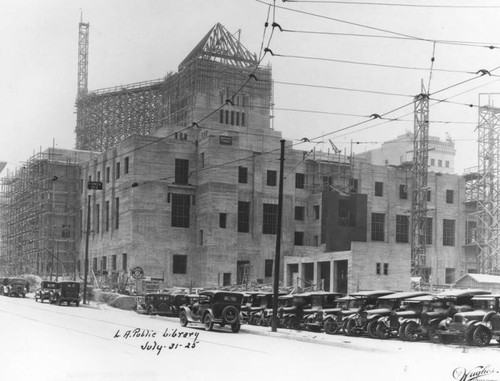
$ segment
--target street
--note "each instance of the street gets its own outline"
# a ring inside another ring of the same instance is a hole
[[[37,303],[29,295],[26,299],[0,297],[1,351],[2,364],[0,371],[0,380],[38,380],[42,381],[93,380],[165,380],[180,379],[227,380],[232,378],[239,380],[299,380],[317,378],[328,380],[394,379],[405,380],[472,380],[464,376],[479,366],[485,377],[477,380],[500,380],[500,349],[493,340],[488,348],[467,347],[459,345],[445,346],[425,342],[409,343],[396,340],[385,341],[319,333],[280,330],[275,334],[270,332],[270,328],[243,326],[239,334],[232,334],[229,329],[217,327],[212,333],[195,326],[181,327],[177,319],[136,314],[132,311],[122,311],[103,305],[71,307]]]

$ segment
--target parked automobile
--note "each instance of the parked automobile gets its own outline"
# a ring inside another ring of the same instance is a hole
[[[80,283],[72,281],[62,281],[57,283],[55,288],[50,292],[50,303],[54,303],[60,305],[65,302],[69,306],[72,302],[78,307],[81,301],[80,294]]]
[[[490,330],[486,329],[487,325],[490,321],[491,317],[499,312],[498,295],[477,295],[472,298],[472,310],[468,311],[457,312],[452,318],[450,317],[440,323],[438,327],[437,334],[439,338],[439,342],[445,343],[458,342],[464,342],[469,345],[475,344],[481,346],[485,346],[489,344],[492,336]],[[473,339],[475,334],[476,340]],[[475,332],[479,329],[478,333]]]
[[[178,316],[181,306],[188,304],[190,300],[190,296],[186,294],[155,293],[149,293],[138,299],[136,311],[141,314],[156,315],[163,315]]]
[[[409,319],[405,324],[403,340],[414,341],[427,338],[435,342],[439,342],[440,338],[437,334],[437,329],[446,329],[439,324],[447,318],[452,318],[458,312],[463,312],[472,310],[472,299],[474,296],[491,294],[491,292],[477,289],[466,289],[464,290],[447,290],[435,295],[430,307],[427,311],[422,312],[420,318]]]
[[[376,328],[377,337],[381,339],[386,339],[399,336],[400,338],[404,338],[404,333],[405,325],[408,321],[419,318],[424,308],[429,308],[430,304],[434,299],[434,295],[428,294],[426,295],[422,295],[407,299],[402,302],[401,309],[392,312],[387,316],[381,317],[378,321]]]
[[[488,311],[480,322],[475,323],[475,328],[472,335],[472,344],[483,347],[489,344],[492,338],[500,344],[500,297],[499,293],[494,295],[475,296],[477,306],[480,303],[484,304],[480,307]]]
[[[339,300],[343,295],[343,294],[336,292],[311,292],[310,303],[303,308],[302,313],[303,317],[299,324],[299,328],[304,328],[308,330],[319,332],[323,329],[323,323],[324,321],[323,316],[333,310],[338,310]]]
[[[57,288],[57,282],[49,281],[42,281],[38,290],[36,290],[35,295],[35,300],[37,303],[39,299],[42,304],[44,300],[50,301],[50,293]]]
[[[342,331],[345,332],[345,327],[348,317],[364,309],[369,309],[374,307],[378,297],[394,293],[393,291],[383,290],[375,290],[371,291],[363,291],[354,293],[338,299],[339,304],[337,308],[325,309],[322,314],[318,313],[318,320],[323,314],[323,325],[325,333],[330,334],[335,334]]]
[[[243,293],[243,297],[242,306],[240,311],[242,316],[242,324],[249,323],[251,318],[252,312],[256,312],[256,308],[259,309],[260,305],[260,301],[257,300],[259,296],[263,292],[259,291],[247,291]]]
[[[270,309],[272,315],[273,301],[273,292],[261,292],[256,294],[253,301],[252,305],[248,309],[248,323],[252,325],[262,325],[266,310]]]
[[[380,318],[385,316],[389,316],[391,312],[395,311],[401,308],[402,301],[408,298],[414,297],[427,294],[426,292],[420,291],[413,291],[409,292],[400,292],[382,296],[377,299],[376,306],[372,309],[365,309],[349,317],[346,323],[346,335],[360,335],[366,332],[370,338],[377,338],[376,327]]]
[[[10,280],[9,278],[1,278],[0,281],[0,294],[3,295],[8,295],[8,287]]]
[[[204,291],[199,294],[199,301],[189,305],[182,306],[179,315],[180,323],[183,328],[190,323],[199,323],[203,324],[205,329],[209,331],[213,329],[214,324],[218,324],[221,328],[229,324],[233,333],[239,332],[241,325],[241,316],[240,312],[243,298],[243,294],[238,292],[218,291]]]
[[[27,283],[26,279],[22,278],[10,278],[9,281],[8,285],[6,287],[6,291],[4,287],[4,293],[9,296],[20,296],[25,297],[27,292]]]
[[[285,309],[289,309],[289,308],[293,307],[293,302],[294,296],[291,294],[285,294],[287,295],[278,296],[278,302],[277,317],[278,321],[277,326],[280,327],[284,327],[284,323]],[[271,326],[272,321],[273,309],[271,306],[263,311],[261,316],[260,325],[265,326]]]

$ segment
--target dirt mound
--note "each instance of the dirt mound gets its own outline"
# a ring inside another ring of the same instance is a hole
[[[136,297],[134,296],[119,295],[113,300],[109,303],[107,304],[115,308],[117,308],[125,310],[134,310],[136,306]]]

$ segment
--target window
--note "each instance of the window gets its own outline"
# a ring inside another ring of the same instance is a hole
[[[128,174],[129,172],[129,157],[125,157],[124,160],[124,174]]]
[[[189,217],[190,211],[190,196],[183,194],[178,194],[172,193],[172,206],[171,223],[172,227],[189,228],[190,221]]]
[[[318,235],[314,235],[313,238],[313,246],[317,247],[318,245],[319,247],[319,241],[318,237],[319,239]]]
[[[173,260],[172,273],[175,274],[186,274],[187,272],[187,255],[173,255]]]
[[[118,179],[120,178],[120,162],[117,162],[116,165],[115,178]]]
[[[188,184],[189,170],[189,160],[185,159],[175,159],[175,183],[180,184]]]
[[[219,117],[219,123],[223,124],[224,122],[224,110],[221,109],[219,113],[220,114]],[[223,101],[222,103],[224,103]]]
[[[384,263],[383,268],[383,275],[388,275],[388,271],[389,265],[388,263]]]
[[[445,167],[448,168],[450,167],[450,162],[449,161],[445,161]]]
[[[70,225],[62,225],[61,237],[64,239],[67,239],[71,237],[71,234]]]
[[[296,173],[295,176],[295,188],[299,189],[303,189],[305,185],[305,175],[302,173]]]
[[[107,257],[105,256],[104,255],[101,259],[101,268],[103,271],[107,271]]]
[[[247,233],[249,232],[250,220],[250,202],[239,201],[238,204],[238,232]]]
[[[313,209],[314,215],[316,220],[319,220],[320,218],[320,209],[319,205],[315,205],[314,207],[313,205]]]
[[[435,159],[433,158],[431,158],[430,163],[431,161],[431,166],[435,166]]]
[[[226,228],[227,216],[227,214],[225,213],[219,213],[219,227],[222,228]]]
[[[234,125],[235,117],[234,111],[231,111],[231,120],[230,124],[233,125]]]
[[[126,272],[128,271],[127,255],[128,254],[124,253],[122,255],[122,270]]]
[[[382,197],[383,195],[383,182],[375,182],[375,196]]]
[[[108,231],[109,231],[109,214],[110,210],[109,201],[106,201],[105,204],[105,230]]]
[[[240,166],[238,168],[238,182],[241,183],[247,183],[248,173],[248,168]]]
[[[445,282],[446,284],[450,284],[455,282],[455,268],[446,268],[445,271]]]
[[[465,243],[466,245],[475,243],[476,239],[476,235],[477,225],[476,221],[466,221],[466,226]]]
[[[455,246],[455,220],[443,219],[443,246]]]
[[[100,182],[101,180],[101,173],[99,170],[97,173],[97,181]]]
[[[276,234],[277,230],[277,224],[278,204],[263,204],[263,234]]]
[[[119,197],[115,198],[115,229],[119,229],[119,214],[120,208]]]
[[[267,170],[267,185],[270,186],[276,186],[277,184],[277,172],[273,170]]]
[[[305,214],[305,207],[303,206],[295,206],[295,220],[302,221],[304,220]]]
[[[407,191],[407,185],[401,184],[399,186],[399,198],[402,199],[407,199],[408,196]]]
[[[265,267],[264,276],[270,278],[268,277],[273,277],[273,260],[271,259],[266,259],[265,262]]]
[[[200,241],[200,246],[203,246],[203,237],[204,239],[203,234],[203,230],[200,229],[199,233],[200,233],[199,237]]]
[[[384,235],[385,228],[385,214],[377,213],[372,213],[372,217],[371,238],[372,241],[384,241],[385,239],[385,233]]]
[[[404,215],[397,215],[396,218],[396,242],[399,243],[408,243],[409,241],[409,220],[408,216]]]
[[[425,231],[426,229],[425,236],[426,244],[428,245],[432,244],[432,237],[433,223],[433,219],[429,217],[428,217],[426,221]]]
[[[201,168],[204,168],[205,166],[205,154],[204,152],[200,154],[200,162]]]
[[[117,257],[116,255],[112,255],[111,260],[111,270],[114,271],[117,269]]]
[[[376,263],[376,275],[381,275],[381,263]]]
[[[439,159],[438,162],[438,167],[442,167],[442,160]]]
[[[243,111],[241,114],[241,126],[246,126],[245,121],[245,114]]]
[[[108,167],[110,166],[106,167],[106,183],[109,183],[110,181],[110,167]]]
[[[351,193],[357,193],[358,189],[358,179],[352,179],[352,177],[349,181],[350,189]]]
[[[93,261],[92,267],[94,271],[97,271],[98,269],[98,263],[97,258],[93,258],[93,259],[92,263]]]
[[[427,201],[430,202],[431,200],[431,190],[427,190]]]
[[[231,273],[223,273],[223,286],[230,286],[231,284]]]
[[[304,244],[304,232],[302,232],[296,231],[294,234],[294,245],[297,246],[303,246]]]
[[[100,205],[98,204],[96,204],[95,215],[95,233],[99,233],[100,231]]]
[[[452,190],[446,190],[446,203],[451,204],[454,202],[454,191]]]

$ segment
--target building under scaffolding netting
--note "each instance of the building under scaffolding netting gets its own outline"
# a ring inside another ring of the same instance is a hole
[[[216,24],[180,64],[177,73],[171,73],[161,79],[88,92],[86,84],[79,85],[77,101],[76,149],[104,152],[132,134],[148,135],[165,126],[173,126],[172,134],[180,132],[187,134],[187,129],[200,121],[222,123],[238,126],[248,126],[249,116],[245,111],[249,108],[268,109],[271,95],[271,71],[269,67],[257,67],[259,62],[256,56],[244,48],[235,36],[230,33],[220,24]],[[267,104],[249,105],[249,99],[258,99],[255,94],[269,93]],[[81,78],[87,78],[86,73],[81,73]],[[89,48],[84,46],[81,51],[85,52]],[[252,125],[258,125],[253,119]]]
[[[43,277],[75,275],[75,241],[78,224],[77,216],[80,208],[77,195],[80,190],[79,163],[89,160],[93,153],[87,152],[51,148],[32,156],[22,167],[10,172],[0,180],[0,211],[1,215],[0,232],[0,272],[4,275],[37,274]]]

